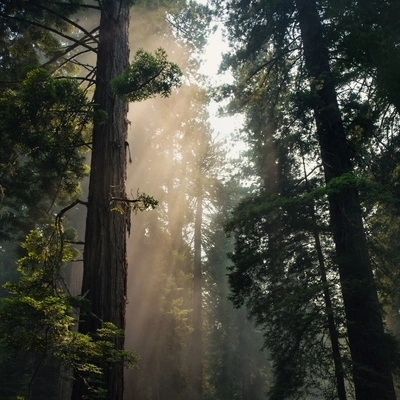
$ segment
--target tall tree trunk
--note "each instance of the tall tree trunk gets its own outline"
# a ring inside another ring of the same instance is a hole
[[[323,292],[327,317],[329,335],[332,348],[332,356],[334,363],[337,393],[339,400],[347,400],[346,393],[343,365],[340,349],[339,340],[339,334],[336,325],[333,312],[333,307],[329,290],[325,265],[320,238],[318,231],[315,228],[313,234],[314,236],[315,244],[323,288]],[[315,223],[315,217],[314,210],[312,210],[312,218]]]
[[[345,380],[343,368],[343,363],[340,350],[339,335],[336,325],[334,316],[333,307],[328,282],[324,256],[320,239],[320,235],[317,226],[317,220],[314,207],[312,204],[310,213],[314,228],[313,229],[313,234],[318,261],[319,270],[323,287],[323,293],[327,318],[329,335],[332,349],[332,356],[334,363],[335,376],[336,380],[337,396],[339,400],[347,400],[346,393]],[[305,161],[304,157],[302,157],[302,161],[304,178],[306,183],[307,191],[310,192],[311,188],[308,180]]]
[[[84,252],[84,268],[82,292],[91,303],[91,314],[81,316],[80,331],[85,333],[94,331],[101,326],[103,321],[111,322],[121,329],[125,329],[126,284],[127,272],[126,247],[126,220],[129,216],[126,204],[113,202],[112,198],[125,199],[126,161],[125,145],[127,138],[127,106],[114,95],[110,86],[110,81],[122,72],[129,62],[128,31],[129,11],[124,1],[102,0],[97,66],[96,88],[94,99],[96,110],[96,116],[94,121],[92,153]],[[105,387],[107,391],[107,400],[121,400],[123,396],[123,364],[112,364],[105,367]],[[77,378],[71,399],[80,400],[85,392],[82,381]],[[116,349],[124,349],[124,339],[119,337],[116,344]]]
[[[330,216],[334,238],[344,304],[346,314],[348,335],[353,365],[353,375],[357,400],[377,399],[384,400],[395,400],[395,395],[385,340],[384,329],[370,262],[362,219],[360,203],[357,188],[353,185],[349,185],[328,195]],[[315,0],[296,0],[306,66],[311,82],[311,89],[316,96],[314,111],[326,183],[353,171],[349,150],[338,104],[335,86],[330,69],[328,50],[323,36],[322,27]]]
[[[201,252],[201,236],[202,214],[202,200],[201,187],[197,187],[200,193],[197,197],[197,201],[195,221],[194,244],[194,273],[193,302],[193,335],[191,360],[190,360],[192,368],[192,386],[196,397],[194,398],[201,400],[203,392],[203,357],[202,334],[202,327],[203,323],[202,314],[202,275]]]

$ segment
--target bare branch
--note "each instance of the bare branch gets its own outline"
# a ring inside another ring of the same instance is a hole
[[[63,53],[55,55],[55,56],[42,65],[42,67],[44,67],[54,62],[67,54],[73,50],[81,45],[81,43],[86,43],[89,39],[86,37],[81,38],[81,39],[70,46],[68,46],[65,48]],[[93,51],[97,53],[97,49],[95,50],[89,46],[90,47],[86,50],[74,55],[73,57],[75,57],[89,51]],[[98,31],[99,27],[97,27],[90,31],[91,35],[92,34],[97,31]]]
[[[86,207],[88,206],[88,202],[85,202],[81,200],[77,199],[76,200],[66,207],[61,210],[57,215],[56,218],[57,222],[59,222],[65,213],[71,209],[78,204],[81,204],[86,206]]]
[[[66,22],[74,26],[78,29],[85,33],[87,37],[90,37],[94,42],[98,44],[98,39],[80,25],[66,17],[47,7],[38,4],[34,4],[32,5],[36,7],[44,10],[56,16]]]
[[[136,203],[141,202],[144,200],[142,199],[135,199],[121,198],[111,197],[110,201],[119,201],[129,203]]]

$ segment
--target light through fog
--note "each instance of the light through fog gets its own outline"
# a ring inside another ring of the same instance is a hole
[[[190,296],[192,281],[189,277],[191,273],[189,258],[186,262],[186,271],[181,271],[182,258],[188,255],[182,247],[190,248],[193,235],[193,221],[187,221],[187,208],[193,210],[194,193],[192,164],[183,160],[203,151],[198,141],[207,131],[206,124],[210,123],[213,139],[218,142],[225,142],[224,147],[231,147],[233,132],[240,127],[240,118],[218,117],[218,104],[212,101],[208,107],[209,121],[201,121],[202,100],[195,102],[199,90],[194,86],[184,85],[166,99],[155,98],[139,103],[131,104],[128,117],[130,124],[128,139],[131,149],[133,162],[128,168],[127,192],[135,194],[139,190],[155,197],[160,203],[156,210],[133,215],[131,236],[128,241],[128,290],[126,348],[135,349],[141,357],[138,371],[127,371],[125,399],[130,399],[141,391],[145,385],[144,381],[154,373],[154,368],[160,369],[165,360],[159,358],[163,351],[160,347],[164,342],[159,338],[166,334],[168,324],[173,323],[169,314],[163,314],[164,302],[167,297],[172,297],[178,308],[188,310],[192,308]],[[169,35],[146,31],[151,25],[151,17],[142,12],[131,15],[131,51],[133,55],[139,46],[150,52],[161,46],[166,50],[170,60],[182,66],[187,64],[188,52]],[[203,64],[199,72],[208,76],[210,84],[217,85],[230,77],[217,75],[222,55],[226,48],[221,31],[217,29],[211,37],[205,51]],[[176,335],[187,335],[185,324],[174,329]],[[151,382],[152,390],[156,390],[160,382]],[[227,157],[238,157],[231,152]],[[170,338],[175,344],[178,337]],[[177,151],[182,153],[180,157],[175,156]],[[176,352],[183,351],[171,349]]]
[[[237,131],[241,129],[243,122],[243,118],[241,115],[231,116],[222,115],[220,111],[222,105],[215,101],[211,100],[208,110],[210,115],[209,120],[215,134],[216,140],[223,140],[226,144],[225,148],[227,158],[239,158],[241,153],[246,149],[245,144],[233,138],[233,134]],[[207,77],[208,83],[212,88],[224,83],[231,83],[233,79],[229,72],[219,73],[220,65],[222,61],[222,55],[228,51],[228,46],[223,37],[222,26],[218,25],[216,30],[211,35],[206,46],[203,56],[199,72]],[[207,1],[198,1],[204,5]]]

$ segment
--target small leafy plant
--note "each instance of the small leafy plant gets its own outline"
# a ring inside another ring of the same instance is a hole
[[[62,367],[63,371],[73,371],[82,378],[87,388],[87,399],[98,399],[105,398],[106,394],[102,386],[103,368],[111,363],[122,363],[129,368],[135,366],[137,359],[136,355],[129,351],[115,349],[116,339],[123,336],[123,332],[110,322],[103,322],[101,327],[93,334],[83,334],[74,329],[76,322],[74,315],[78,315],[77,307],[83,311],[91,308],[84,297],[74,297],[69,294],[60,275],[60,268],[68,261],[76,256],[76,251],[67,244],[66,233],[59,224],[49,230],[53,232],[46,236],[46,228],[31,230],[22,246],[26,254],[18,260],[19,281],[13,283],[9,282],[4,285],[10,296],[0,299],[0,345],[3,359],[14,360],[23,354],[29,365],[30,376],[25,379],[26,384],[21,386],[19,395],[29,400],[31,388],[37,374],[44,365],[51,363]]]

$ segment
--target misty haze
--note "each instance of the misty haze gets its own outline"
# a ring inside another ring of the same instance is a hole
[[[85,0],[8,0],[0,4],[0,400],[395,400],[400,397],[400,335],[399,204],[400,50],[399,1],[390,1],[246,0]]]

